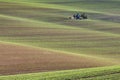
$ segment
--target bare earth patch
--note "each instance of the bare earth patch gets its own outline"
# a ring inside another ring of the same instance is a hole
[[[1,75],[16,74],[26,73],[33,72],[41,72],[57,70],[66,70],[70,69],[85,68],[92,67],[103,66],[107,65],[107,64],[101,61],[100,61],[85,57],[76,56],[65,54],[49,51],[42,50],[30,47],[21,46],[9,44],[6,44],[0,43],[0,73]]]

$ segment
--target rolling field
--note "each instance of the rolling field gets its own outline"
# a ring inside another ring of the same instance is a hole
[[[83,69],[77,70],[62,71],[50,72],[39,73],[27,74],[16,75],[8,76],[2,76],[1,75],[0,80],[34,80],[32,79],[37,80],[119,80],[120,78],[119,74],[120,75],[119,71],[120,73],[120,67],[118,66],[110,66],[112,67],[108,67],[94,68]]]
[[[17,45],[1,43],[0,46],[0,52],[1,50],[0,56],[1,54],[0,59],[0,74],[8,75],[11,74],[30,73],[28,72],[44,72],[48,71],[63,70],[74,69],[83,68],[96,67],[108,65],[112,65],[113,64],[109,64],[106,62],[102,61],[88,57],[82,56],[79,57],[79,56],[64,54],[60,52],[51,51],[42,49],[37,49],[33,47],[29,47]]]
[[[113,80],[117,80],[117,78],[120,74],[120,66],[115,66],[120,64],[120,0],[64,0],[51,0],[53,1],[45,0],[14,0],[16,1],[9,0],[3,1],[5,0],[0,0],[0,75],[7,75],[27,73],[37,73],[33,76],[33,78],[37,77],[33,80],[96,80],[95,78],[99,80],[110,78]],[[77,12],[83,13],[84,11],[88,15],[89,19],[85,20],[71,20],[67,18],[71,16]],[[57,72],[47,72],[50,71],[68,70],[72,69],[81,69],[77,72],[72,70],[74,72],[69,74],[69,71],[61,71],[64,73],[58,72],[57,76],[51,75]],[[82,74],[81,70],[84,70],[86,74],[93,73],[93,75],[86,77],[85,79],[81,79],[80,75]],[[27,80],[28,77],[32,75],[32,74],[26,75],[18,75],[19,80],[23,80],[22,76],[26,77],[24,80]],[[5,77],[1,76],[0,80],[8,80],[9,75]],[[10,80],[16,80],[16,76],[10,76]],[[48,78],[43,79],[38,77],[43,75]],[[94,73],[94,68],[100,72],[100,77],[97,71]],[[69,79],[69,75],[73,75],[75,77]],[[101,67],[105,66],[113,66],[115,67],[109,67],[101,68]],[[89,72],[91,73],[87,72],[87,68],[91,68]],[[104,73],[101,69],[108,71]],[[101,73],[107,74],[104,77]],[[62,76],[68,74],[68,77]],[[31,76],[28,80],[32,80]],[[95,74],[99,76],[94,77]],[[115,72],[117,68],[118,72]],[[50,74],[51,78],[48,77]],[[99,66],[100,68],[95,68]],[[42,73],[38,73],[39,72],[44,72]],[[79,75],[79,79],[78,76],[76,76]]]

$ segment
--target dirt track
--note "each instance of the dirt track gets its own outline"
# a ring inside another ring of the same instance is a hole
[[[31,72],[42,72],[46,71],[61,70],[71,69],[82,68],[94,67],[99,66],[103,66],[107,64],[100,62],[96,60],[85,57],[79,57],[71,55],[57,53],[50,51],[41,50],[29,47],[20,46],[16,45],[6,44],[0,43],[0,73],[1,75],[12,74],[28,73]]]

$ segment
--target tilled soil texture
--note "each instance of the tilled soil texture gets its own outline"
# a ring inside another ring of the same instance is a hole
[[[65,70],[72,69],[85,68],[101,66],[103,66],[107,65],[107,64],[101,61],[96,60],[88,57],[78,56],[68,54],[64,54],[60,52],[49,51],[47,50],[39,49],[30,47],[15,45],[3,43],[0,43],[0,74],[2,75],[15,74],[19,74],[33,72],[44,72],[48,71]]]

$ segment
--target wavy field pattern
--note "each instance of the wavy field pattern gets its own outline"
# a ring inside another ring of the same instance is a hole
[[[0,73],[1,75],[29,73],[35,72],[39,72],[54,71],[63,70],[87,68],[92,68],[106,66],[112,66],[120,64],[120,0],[50,0],[13,0],[15,1],[9,0],[0,0]],[[81,13],[85,12],[88,16],[88,20],[71,20],[67,18],[78,12]],[[97,80],[102,80],[98,75]],[[110,74],[117,76],[120,74]],[[70,80],[75,80],[71,78]],[[90,80],[95,80],[91,78]],[[84,80],[89,80],[88,78]],[[46,79],[49,80],[53,80],[51,79]],[[57,79],[52,79],[55,80],[59,80]],[[2,79],[0,76],[0,80]],[[108,75],[105,76],[108,77]],[[7,80],[7,79],[2,80]]]

